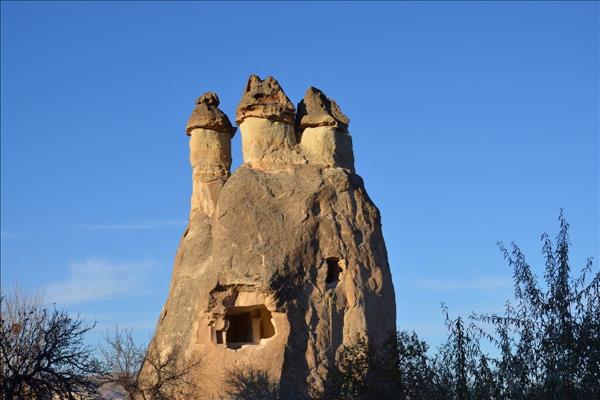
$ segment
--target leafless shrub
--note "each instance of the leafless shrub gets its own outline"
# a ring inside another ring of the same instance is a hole
[[[108,333],[104,335],[104,345],[100,347],[100,353],[102,354],[107,373],[102,379],[103,383],[113,384],[121,388],[126,392],[130,399],[134,399],[142,395],[137,382],[138,375],[144,359],[144,347],[136,345],[133,339],[131,331],[115,329],[114,333]]]
[[[94,378],[104,372],[101,364],[94,358],[92,349],[84,344],[84,336],[95,326],[87,324],[78,317],[72,317],[66,312],[44,306],[41,297],[28,297],[15,290],[12,295],[0,297],[0,358],[2,362],[2,389],[1,394],[3,400],[20,399],[48,399],[57,397],[63,399],[80,399],[93,396],[97,385]]]
[[[193,372],[201,366],[201,359],[186,359],[180,347],[176,346],[167,351],[161,351],[156,342],[152,341],[146,350],[143,346],[137,346],[130,331],[117,329],[112,333],[104,336],[105,344],[101,350],[108,373],[102,379],[103,383],[108,383],[118,385],[126,391],[130,399],[157,400],[189,399],[200,398],[201,388],[190,379]]]

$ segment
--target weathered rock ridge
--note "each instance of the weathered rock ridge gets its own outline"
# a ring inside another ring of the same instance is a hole
[[[348,120],[337,105],[321,93],[310,89],[304,99],[304,113],[296,133],[294,109],[274,78],[263,81],[252,75],[237,111],[243,143],[244,164],[230,175],[230,130],[220,128],[223,124],[197,124],[191,120],[205,121],[194,112],[188,126],[194,185],[190,219],[176,254],[169,296],[160,317],[154,339],[165,352],[177,344],[184,348],[188,357],[201,356],[206,367],[192,378],[211,396],[222,396],[227,372],[237,368],[250,368],[264,371],[279,384],[283,399],[306,399],[314,397],[329,384],[340,345],[351,343],[357,334],[368,335],[375,341],[384,340],[395,328],[395,299],[379,212],[366,193],[362,179],[354,171],[351,140],[347,130]],[[219,105],[209,96],[206,106],[215,108]]]

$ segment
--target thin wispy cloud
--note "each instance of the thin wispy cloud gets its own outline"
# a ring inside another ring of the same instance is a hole
[[[510,287],[512,283],[511,279],[503,277],[476,277],[478,278],[462,279],[444,279],[420,278],[413,281],[419,288],[431,290],[457,291],[464,290],[478,290],[483,291],[487,290],[504,289]]]
[[[149,220],[147,221],[124,223],[96,224],[85,225],[84,228],[92,230],[148,230],[166,228],[176,226],[184,226],[188,222],[185,220]]]
[[[129,262],[117,262],[96,257],[72,263],[68,267],[68,273],[66,278],[58,282],[52,283],[45,287],[46,298],[51,302],[63,305],[78,304],[100,300],[115,299],[142,295],[148,291],[149,279],[152,270],[157,264],[149,261]]]

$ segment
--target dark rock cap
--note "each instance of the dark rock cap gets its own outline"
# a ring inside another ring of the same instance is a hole
[[[273,77],[269,76],[265,80],[261,80],[257,75],[251,75],[246,86],[236,112],[236,123],[239,124],[247,117],[252,117],[265,118],[273,121],[277,121],[293,125],[295,116],[295,110],[293,105],[284,92],[277,81]]]
[[[329,98],[320,90],[313,87],[309,87],[303,98],[298,105],[298,112],[296,118],[296,128],[300,131],[308,127],[331,126],[347,131],[349,123],[349,119],[341,110],[335,101]]]
[[[233,137],[237,128],[233,127],[227,115],[221,111],[218,107],[220,103],[219,99],[216,93],[212,92],[206,92],[196,100],[196,107],[193,111],[191,116],[188,121],[186,128],[187,135],[190,135],[192,130],[198,128],[210,129],[219,132],[228,133]]]

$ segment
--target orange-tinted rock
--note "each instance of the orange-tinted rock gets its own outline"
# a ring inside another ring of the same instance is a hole
[[[331,126],[335,127],[341,130],[348,130],[349,119],[341,110],[335,101],[326,96],[321,90],[310,86],[303,99],[298,105],[298,110],[296,118],[296,128],[299,132],[308,127]]]
[[[229,134],[233,137],[236,130],[232,125],[229,119],[218,107],[220,103],[218,96],[213,92],[207,92],[199,97],[196,103],[197,104],[190,117],[186,126],[186,132],[189,136],[194,129],[199,128],[208,129]]]
[[[344,344],[351,344],[358,334],[380,343],[396,329],[395,297],[378,210],[367,194],[363,181],[353,170],[351,142],[343,142],[350,136],[342,129],[349,121],[330,100],[327,104],[316,91],[311,92],[307,116],[313,114],[320,125],[309,127],[303,146],[293,139],[293,107],[275,80],[251,77],[238,110],[237,119],[252,145],[246,151],[253,162],[246,162],[230,175],[224,169],[229,161],[221,157],[227,144],[222,137],[203,128],[192,130],[191,158],[197,187],[188,225],[177,250],[169,295],[161,313],[153,342],[166,351],[177,345],[185,350],[185,357],[202,359],[204,369],[186,377],[205,392],[198,393],[199,398],[227,398],[227,375],[239,367],[262,371],[280,388],[280,399],[306,399],[322,391],[332,383],[332,372],[336,367],[336,357]],[[214,97],[208,95],[201,104],[216,108]],[[141,374],[150,373],[146,365]]]
[[[236,112],[236,123],[239,125],[246,117],[257,117],[294,125],[295,110],[293,105],[281,88],[278,82],[274,78],[269,76],[264,81],[255,75],[251,75],[246,86]]]

